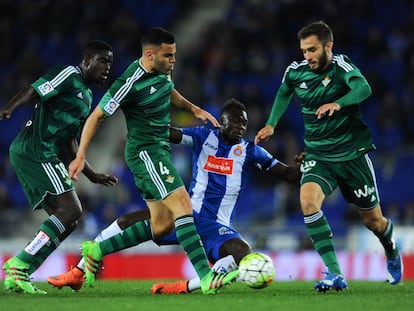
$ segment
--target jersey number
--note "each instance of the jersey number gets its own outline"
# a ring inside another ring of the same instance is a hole
[[[159,168],[161,175],[169,175],[169,173],[170,173],[168,168],[166,166],[165,167],[161,161],[159,163]]]
[[[63,178],[65,178],[69,176],[68,172],[66,168],[63,163],[60,163],[55,165],[55,169],[60,173]]]

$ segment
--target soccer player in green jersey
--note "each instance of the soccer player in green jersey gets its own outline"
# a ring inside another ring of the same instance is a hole
[[[79,66],[58,66],[47,73],[12,97],[4,107],[0,109],[0,120],[10,118],[15,108],[35,103],[35,109],[31,118],[11,144],[9,152],[11,164],[33,209],[43,209],[50,215],[39,227],[33,239],[15,256],[9,259],[2,267],[6,274],[4,285],[6,290],[31,294],[45,294],[46,292],[35,287],[28,278],[75,228],[82,213],[81,203],[75,192],[74,185],[60,156],[65,154],[74,159],[77,149],[77,143],[82,125],[89,114],[92,102],[92,93],[88,87],[92,82],[102,85],[108,77],[113,60],[113,51],[110,45],[105,42],[96,40],[88,42],[83,53],[83,58]],[[107,185],[113,185],[118,181],[114,176],[96,173],[87,163],[83,172],[92,182]]]
[[[112,84],[86,122],[82,132],[76,159],[69,165],[69,175],[75,179],[83,169],[87,148],[99,125],[105,118],[111,116],[120,108],[124,114],[128,131],[125,149],[125,161],[134,175],[135,182],[151,213],[150,221],[140,222],[134,235],[124,235],[115,244],[102,250],[98,243],[89,241],[82,244],[82,254],[85,259],[85,276],[87,285],[93,286],[97,270],[102,257],[119,249],[150,240],[155,236],[162,236],[169,233],[175,226],[177,238],[193,265],[201,281],[201,289],[204,294],[213,294],[223,286],[232,282],[238,277],[238,271],[227,273],[216,273],[210,267],[200,237],[195,228],[190,198],[181,178],[172,162],[171,149],[169,140],[170,110],[171,103],[176,106],[184,108],[192,112],[194,116],[204,121],[209,120],[216,128],[220,124],[211,114],[196,106],[183,97],[174,87],[171,76],[176,58],[176,45],[174,37],[170,32],[162,28],[151,28],[141,39],[142,57],[134,61],[118,79]]]
[[[339,266],[333,243],[331,229],[321,209],[324,199],[338,187],[346,201],[356,205],[366,227],[376,235],[383,246],[387,260],[388,280],[393,285],[399,283],[402,277],[403,265],[399,250],[393,238],[393,223],[383,216],[372,163],[367,153],[375,149],[370,132],[362,119],[359,105],[371,95],[371,88],[364,76],[346,55],[332,54],[333,42],[333,34],[329,26],[321,20],[307,25],[297,33],[304,59],[300,62],[293,62],[286,68],[281,85],[276,95],[270,115],[265,126],[256,134],[255,143],[265,141],[274,133],[274,129],[294,94],[301,100],[301,110],[305,128],[304,141],[306,155],[303,164],[304,173],[301,181],[300,202],[306,228],[315,248],[328,268],[326,277],[315,284],[315,289],[321,293],[331,289],[342,290],[348,286]]]

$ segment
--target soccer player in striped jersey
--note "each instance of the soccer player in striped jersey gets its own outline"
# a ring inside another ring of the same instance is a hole
[[[204,126],[200,127],[179,129],[175,128],[170,128],[170,139],[172,143],[185,145],[192,148],[192,179],[189,188],[196,227],[199,233],[208,257],[215,271],[232,271],[236,269],[241,259],[251,252],[251,248],[241,235],[232,225],[232,220],[235,213],[241,192],[245,187],[252,170],[256,167],[284,180],[292,182],[298,181],[301,175],[299,168],[303,155],[298,156],[295,160],[298,164],[294,166],[289,166],[279,161],[263,148],[243,138],[247,130],[248,118],[246,107],[236,99],[230,99],[223,106],[220,117],[221,129],[212,129]],[[137,244],[137,242],[121,245],[119,242],[125,234],[132,241],[136,241],[135,236],[139,224],[134,224],[128,228],[138,217],[142,220],[150,218],[148,211],[139,211],[122,216],[99,234],[96,240],[103,249],[111,248],[114,252]],[[69,286],[73,289],[77,290],[81,288],[83,281],[84,260],[81,260],[76,267],[61,275],[48,278],[49,283],[58,288]],[[172,283],[160,283],[154,284],[151,290],[153,294],[173,294],[188,293],[201,287],[200,278],[195,278],[189,281],[185,280]],[[165,237],[155,236],[151,238],[159,245],[165,245],[178,244],[175,232]],[[118,245],[118,249],[113,249],[113,245]]]
[[[185,99],[174,87],[171,74],[176,60],[176,45],[174,35],[162,28],[156,27],[148,30],[141,39],[142,54],[141,58],[133,62],[111,86],[87,120],[83,129],[76,159],[69,165],[69,175],[75,179],[82,170],[88,146],[98,127],[99,123],[120,109],[124,112],[128,132],[125,153],[126,163],[134,175],[135,183],[151,212],[151,221],[140,222],[134,228],[136,234],[132,242],[125,233],[119,244],[138,243],[153,239],[152,235],[162,236],[168,234],[175,228],[178,239],[201,280],[202,293],[207,294],[214,294],[222,287],[234,281],[238,274],[238,270],[227,273],[216,273],[210,267],[198,233],[195,227],[190,197],[178,172],[172,162],[169,138],[170,104],[190,110],[194,116],[204,121],[209,120],[215,126],[219,126],[217,120],[209,113]],[[82,244],[82,255],[88,259],[85,263],[85,278],[88,285],[93,287],[100,260],[104,255],[113,252],[115,247],[103,248],[97,243],[87,241]]]
[[[356,205],[366,227],[376,235],[383,246],[387,260],[388,278],[389,283],[394,285],[401,281],[403,267],[401,255],[393,237],[393,225],[390,219],[383,216],[372,163],[367,153],[375,149],[370,131],[363,121],[359,105],[372,94],[371,87],[361,72],[346,55],[333,54],[333,34],[331,28],[321,20],[305,26],[297,33],[304,59],[304,61],[291,63],[285,71],[280,88],[277,92],[270,115],[264,128],[258,131],[254,142],[266,141],[274,133],[274,129],[287,107],[294,93],[300,100],[305,129],[304,140],[306,154],[303,165],[304,171],[301,182],[300,201],[306,227],[315,249],[321,257],[328,270],[325,278],[315,283],[315,290],[322,292],[333,289],[342,290],[348,286],[339,266],[332,239],[333,235],[327,220],[321,209],[324,199],[338,187],[347,202]]]
[[[299,168],[303,155],[298,156],[294,159],[298,165],[294,166],[289,166],[273,157],[268,151],[250,141],[244,139],[248,123],[248,117],[246,107],[236,99],[230,99],[223,106],[220,117],[221,128],[214,130],[203,127],[183,129],[179,131],[172,129],[171,141],[192,147],[193,154],[192,167],[192,178],[189,189],[191,197],[197,229],[201,237],[209,259],[216,271],[231,271],[237,269],[240,260],[252,251],[250,245],[232,225],[232,221],[235,214],[241,191],[245,188],[252,171],[255,167],[272,175],[290,182],[297,182],[301,175]],[[155,283],[150,291],[154,294],[175,294],[188,293],[200,288],[200,281],[197,277],[190,280],[186,280],[169,283]],[[163,245],[174,244],[174,236],[170,234],[168,238],[155,240],[156,244]]]
[[[9,259],[2,267],[6,274],[4,285],[6,290],[31,294],[45,294],[46,292],[35,287],[28,278],[75,228],[82,213],[81,204],[75,192],[74,185],[63,162],[60,157],[65,153],[73,159],[77,150],[77,143],[82,125],[89,114],[92,102],[92,94],[88,86],[93,83],[102,85],[108,78],[113,60],[113,51],[110,45],[102,41],[90,41],[85,47],[82,60],[79,66],[58,66],[47,73],[12,97],[4,107],[0,109],[0,120],[10,118],[14,110],[18,107],[35,103],[35,108],[31,119],[27,121],[24,128],[13,141],[10,147],[10,162],[18,178],[32,209],[43,209],[50,215],[39,227],[33,239],[15,256]],[[116,177],[97,173],[87,164],[83,172],[92,182],[113,186],[117,181]]]

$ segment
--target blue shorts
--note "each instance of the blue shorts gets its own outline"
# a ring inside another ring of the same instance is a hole
[[[214,264],[218,260],[220,259],[219,251],[224,242],[234,238],[244,240],[240,234],[235,228],[221,224],[213,220],[202,218],[196,213],[194,213],[195,223],[198,232],[200,236],[202,241],[208,258],[210,262]],[[168,245],[179,244],[174,230],[173,232],[169,234],[154,242],[159,245]]]

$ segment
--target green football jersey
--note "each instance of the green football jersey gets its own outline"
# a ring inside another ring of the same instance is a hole
[[[304,137],[305,150],[308,156],[316,159],[330,161],[342,161],[354,159],[375,148],[370,131],[363,121],[358,103],[346,106],[335,112],[331,117],[325,116],[318,120],[315,113],[320,106],[324,104],[334,102],[346,94],[349,90],[348,82],[353,77],[359,77],[365,79],[358,68],[344,55],[334,55],[332,63],[324,73],[316,73],[310,70],[306,60],[300,63],[294,62],[288,66],[282,80],[282,86],[285,86],[300,99],[305,132]]]
[[[127,135],[127,152],[130,150],[136,153],[138,148],[154,144],[169,148],[170,103],[171,96],[174,85],[170,77],[162,73],[157,72],[153,73],[147,72],[144,67],[140,64],[140,60],[135,60],[111,86],[100,101],[99,105],[103,112],[108,116],[112,115],[120,108],[123,112],[125,117],[128,134]]]
[[[82,125],[88,116],[90,112],[92,101],[92,93],[83,80],[80,68],[73,66],[60,66],[53,69],[41,77],[31,85],[39,95],[40,100],[37,102],[31,119],[27,121],[25,127],[14,140],[9,148],[12,151],[40,162],[45,162],[58,161],[58,156],[65,142],[71,139],[79,137]]]

